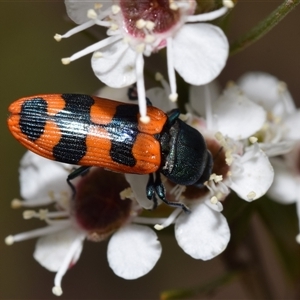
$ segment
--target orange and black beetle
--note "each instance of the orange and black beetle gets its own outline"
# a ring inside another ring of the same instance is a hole
[[[9,105],[8,127],[15,138],[30,150],[44,157],[61,162],[85,166],[77,170],[68,177],[68,182],[90,166],[102,167],[116,172],[140,174],[150,174],[146,191],[147,197],[157,204],[156,193],[161,200],[170,205],[182,207],[185,211],[189,211],[183,203],[169,202],[165,197],[165,190],[160,178],[160,172],[176,184],[201,186],[209,178],[212,167],[212,157],[201,134],[196,130],[179,119],[179,110],[173,110],[167,114],[159,109],[148,105],[147,113],[151,120],[147,125],[139,121],[139,109],[138,105],[119,102],[87,95],[75,94],[48,94],[22,98]],[[156,174],[155,181],[152,173]]]

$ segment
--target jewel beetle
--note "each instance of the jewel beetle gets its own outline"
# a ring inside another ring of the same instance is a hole
[[[153,106],[148,106],[147,111],[151,121],[146,124],[139,120],[139,105],[120,102],[88,95],[78,94],[46,94],[22,98],[12,103],[9,107],[8,127],[15,138],[28,149],[46,158],[61,162],[83,166],[69,175],[68,182],[92,166],[102,167],[117,172],[139,174],[150,174],[146,190],[147,197],[154,202],[154,208],[157,204],[157,196],[164,202],[170,206],[179,207],[188,212],[189,210],[183,203],[167,201],[165,194],[165,189],[161,180],[160,173],[176,184],[188,186],[192,185],[202,187],[204,182],[208,180],[212,170],[213,160],[201,133],[181,120],[179,110],[175,109],[167,113]]]

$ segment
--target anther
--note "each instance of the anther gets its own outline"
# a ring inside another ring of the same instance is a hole
[[[258,138],[254,136],[251,136],[249,139],[249,141],[253,144],[257,142],[258,140]]]
[[[234,6],[234,2],[231,0],[223,0],[223,6],[225,6],[227,8],[233,8]]]
[[[152,31],[155,27],[155,23],[151,21],[146,21],[146,25],[145,25],[148,30]]]
[[[24,201],[22,201],[18,199],[13,199],[11,202],[11,208],[15,209],[19,208],[23,206],[22,203]]]
[[[62,64],[66,65],[70,64],[71,61],[70,58],[63,58],[61,59],[62,63]]]
[[[112,8],[112,13],[115,14],[119,13],[121,9],[120,10],[120,6],[116,5],[112,5],[111,10]]]
[[[103,57],[103,53],[99,51],[96,51],[95,53],[94,51],[93,58],[102,58]]]
[[[57,42],[61,41],[62,37],[63,36],[59,34],[55,34],[54,37],[54,38]]]
[[[219,201],[217,197],[215,196],[213,196],[210,200],[211,203],[213,204],[217,204]]]
[[[130,199],[133,197],[133,192],[131,188],[129,187],[120,192],[120,198],[121,200]]]
[[[14,237],[11,235],[10,235],[6,237],[5,240],[5,244],[8,245],[12,245],[14,242]]]
[[[156,38],[152,35],[146,35],[144,41],[147,43],[152,43],[155,39]]]
[[[146,25],[146,21],[143,19],[138,19],[140,20],[136,21],[136,27],[139,29],[141,29],[145,27]]]
[[[87,12],[87,17],[91,19],[97,19],[97,14],[95,10],[93,9],[89,9]]]
[[[251,192],[247,194],[247,198],[250,200],[254,200],[256,196],[256,193],[253,191],[251,191]]]
[[[27,210],[23,212],[23,218],[26,220],[30,219],[36,216],[36,212],[33,210]]]
[[[103,7],[103,4],[99,3],[95,3],[94,6],[94,8],[95,10],[100,9]]]
[[[171,102],[176,102],[178,98],[178,94],[177,93],[173,93],[169,95],[169,100],[173,101]]]
[[[52,293],[57,296],[61,296],[63,292],[61,287],[57,286],[54,286],[52,289]]]
[[[148,124],[150,121],[150,117],[146,115],[147,116],[142,116],[140,117],[140,121],[145,124]]]
[[[155,229],[159,231],[160,230],[164,229],[164,226],[160,225],[161,224],[156,224],[154,227]]]

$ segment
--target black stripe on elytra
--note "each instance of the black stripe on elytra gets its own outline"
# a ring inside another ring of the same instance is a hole
[[[78,164],[85,155],[87,150],[86,141],[90,126],[98,126],[107,130],[111,143],[110,156],[113,161],[124,165],[133,167],[136,163],[132,150],[138,133],[138,122],[137,118],[138,110],[138,106],[124,104],[116,106],[116,111],[110,123],[104,125],[93,123],[90,118],[91,107],[94,103],[94,99],[88,95],[65,94],[61,95],[65,102],[65,106],[55,117],[55,121],[61,132],[61,138],[59,142],[53,149],[53,155],[56,160],[72,164]]]
[[[112,119],[112,121],[103,127],[108,131],[112,145],[110,151],[110,156],[112,160],[118,163],[128,166],[132,167],[136,164],[136,160],[134,156],[132,151],[138,132],[138,122],[137,115],[139,110],[138,106],[128,105],[125,104],[117,106],[115,114]]]
[[[29,140],[34,141],[38,139],[44,132],[44,130],[47,118],[47,102],[42,98],[39,97],[30,99],[24,101],[21,107],[19,125],[22,133],[26,135]]]
[[[87,150],[86,139],[91,123],[90,116],[90,111],[91,107],[94,103],[94,99],[88,95],[66,94],[61,95],[65,102],[65,107],[55,116],[55,120],[61,132],[61,138],[58,144],[53,149],[53,155],[56,160],[72,164],[78,164],[81,159],[85,156]]]

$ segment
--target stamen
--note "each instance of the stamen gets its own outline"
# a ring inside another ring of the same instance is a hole
[[[299,245],[300,243],[300,232],[296,237],[296,241]]]
[[[234,6],[234,2],[231,0],[223,0],[223,6],[224,6],[228,8],[233,8]]]
[[[95,53],[94,51],[93,58],[102,58],[103,57],[103,53],[99,51],[96,51]]]
[[[170,9],[175,11],[178,10],[178,5],[176,3],[172,2],[171,2],[169,6]]]
[[[52,289],[53,294],[57,296],[63,295],[62,294],[61,282],[64,275],[68,269],[76,252],[80,247],[85,237],[85,235],[83,234],[79,234],[76,238],[71,245],[69,250],[67,254],[63,260],[61,265],[57,273],[56,274],[54,281],[54,286]]]
[[[99,3],[95,3],[94,5],[94,9],[97,10],[102,8],[103,6],[103,4]]]
[[[112,5],[111,9],[113,14],[115,14],[119,13],[121,9],[120,6],[116,5]]]
[[[161,73],[157,72],[155,75],[155,80],[160,82],[162,86],[166,93],[166,94],[170,94],[171,93],[170,86]]]
[[[170,93],[169,99],[172,101],[176,101],[178,96],[178,95],[176,92],[177,88],[176,83],[176,79],[174,65],[173,61],[172,44],[172,38],[168,37],[170,38],[167,38],[167,66],[169,79],[170,85],[171,95]]]
[[[247,194],[247,198],[250,200],[254,200],[256,196],[256,193],[253,191],[251,191],[251,192]]]
[[[23,202],[25,202],[18,199],[13,199],[11,202],[11,208],[15,209],[19,208],[23,206]]]
[[[134,197],[133,192],[131,187],[129,187],[120,192],[120,196],[121,200],[130,199],[132,199]]]
[[[174,222],[179,214],[183,211],[182,210],[181,208],[176,208],[165,221],[161,224],[157,224],[153,227],[157,230],[161,230],[167,227],[173,223],[174,223]]]
[[[138,19],[140,20],[136,21],[136,27],[139,29],[141,29],[145,27],[146,25],[146,21],[143,19]]]
[[[63,58],[62,61],[63,64],[68,64],[72,61],[76,60],[86,55],[96,51],[113,43],[121,39],[121,37],[117,35],[116,36],[112,36],[98,42],[90,46],[89,46],[82,50],[72,55],[71,57],[67,58]]]
[[[66,224],[62,224],[64,225],[50,226],[49,226],[41,228],[26,232],[8,236],[5,240],[5,242],[7,245],[11,245],[15,242],[17,242],[46,235],[60,231],[68,227]],[[69,224],[70,226],[70,221]]]
[[[95,21],[94,20],[90,20],[86,22],[73,28],[64,34],[63,35],[55,34],[54,38],[56,41],[60,41],[63,38],[67,38],[86,29],[94,25],[95,23]]]
[[[143,72],[144,66],[144,62],[143,55],[142,53],[138,53],[136,59],[136,68],[137,86],[138,100],[140,115],[140,120],[141,122],[146,124],[150,122],[150,118],[147,114],[146,100],[145,89]]]
[[[46,198],[40,199],[36,199],[33,201],[25,201],[18,199],[13,199],[11,203],[11,207],[14,209],[22,207],[33,207],[41,205],[48,205],[56,201],[53,199],[49,199],[48,197]]]
[[[148,43],[152,43],[155,39],[156,38],[152,35],[146,35],[144,39],[145,42]]]
[[[258,138],[254,136],[251,136],[249,139],[249,141],[253,144],[257,142],[258,140]]]
[[[146,21],[146,27],[148,30],[153,31],[155,27],[155,23],[151,21]]]
[[[187,16],[187,22],[198,22],[211,21],[220,17],[225,14],[228,10],[228,7],[225,6],[217,10],[211,12],[195,15],[191,15]]]
[[[89,9],[87,12],[87,17],[94,20],[97,19],[98,16],[95,10],[93,9]]]

